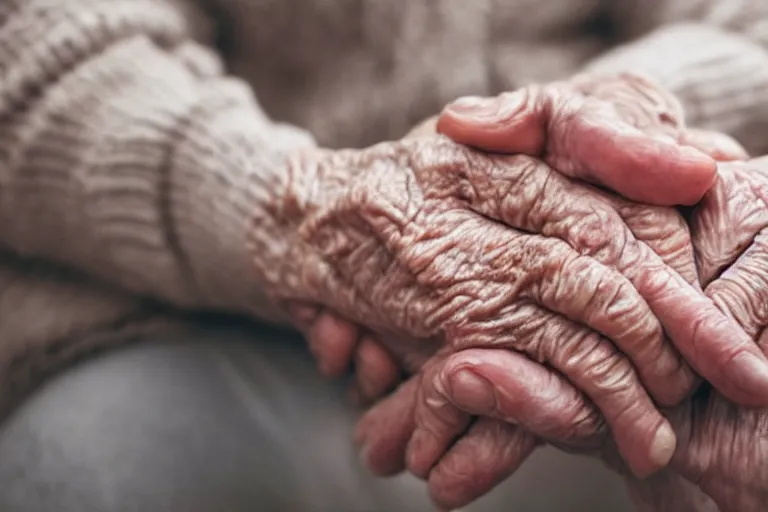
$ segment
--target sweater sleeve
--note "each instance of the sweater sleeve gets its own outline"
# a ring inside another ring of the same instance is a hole
[[[0,245],[21,256],[40,258],[73,268],[127,291],[186,308],[202,308],[250,314],[276,320],[263,290],[269,263],[255,265],[262,251],[272,251],[277,259],[280,248],[263,239],[255,254],[247,239],[255,219],[271,193],[288,179],[284,170],[286,154],[315,145],[311,137],[301,130],[272,123],[260,109],[247,85],[223,75],[217,56],[192,40],[191,15],[171,0],[69,0],[65,2],[17,0],[0,13]]]
[[[752,0],[652,0],[645,2],[621,0],[613,3],[615,23],[620,33],[632,40],[593,60],[586,70],[605,72],[631,70],[644,73],[675,93],[683,104],[689,123],[693,126],[721,131],[734,136],[754,154],[768,153],[768,29],[768,2]]]

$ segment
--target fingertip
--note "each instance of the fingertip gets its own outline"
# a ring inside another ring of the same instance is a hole
[[[746,350],[738,353],[725,364],[725,375],[734,386],[733,390],[718,389],[729,398],[742,405],[754,407],[768,407],[768,359],[758,350]]]
[[[364,336],[358,347],[355,362],[355,374],[362,399],[370,401],[380,398],[396,385],[400,375],[398,366],[390,354],[375,340],[369,336]]]
[[[617,183],[617,191],[635,201],[662,206],[691,206],[697,204],[715,184],[717,175],[717,164],[712,158],[693,148],[685,146],[679,146],[663,142],[656,142],[648,145],[645,150],[630,155],[633,160],[627,168],[627,172],[631,174],[632,178],[623,183]]]
[[[673,205],[693,206],[698,203],[715,184],[717,180],[717,162],[711,157],[692,147],[686,146],[679,147],[680,159],[678,166],[679,172],[672,171],[671,176],[675,179],[669,184],[676,196],[672,200],[676,200]]]
[[[351,365],[354,351],[358,341],[359,331],[356,325],[331,313],[326,312],[321,314],[309,331],[310,346],[313,353],[317,359],[319,368],[322,375],[329,378],[335,378],[344,374]]]
[[[440,451],[440,445],[435,441],[434,437],[423,428],[417,427],[408,443],[406,451],[406,466],[408,470],[418,478],[426,480],[437,458],[434,454]]]
[[[603,186],[633,201],[661,206],[694,205],[716,184],[717,164],[711,157],[691,147],[653,138],[632,127],[583,120],[575,126],[566,147],[575,170],[574,176]]]
[[[651,435],[650,439],[646,436],[642,437],[649,440],[644,442],[638,437],[639,433],[619,434],[615,434],[618,448],[628,467],[637,478],[646,478],[666,467],[672,459],[676,448],[677,438],[670,424],[663,418],[657,428]]]
[[[494,388],[491,382],[479,374],[467,367],[459,367],[451,372],[447,378],[451,400],[456,406],[468,413],[476,415],[484,415],[493,413],[496,408],[496,398]]]
[[[651,444],[650,453],[650,462],[655,466],[657,471],[667,466],[671,460],[674,454],[676,448],[677,442],[676,436],[670,424],[665,420],[660,426]]]
[[[546,140],[546,114],[539,104],[538,96],[533,92],[526,90],[520,90],[513,93],[504,94],[493,98],[479,98],[475,97],[463,98],[447,106],[440,115],[437,124],[437,131],[455,142],[493,153],[512,154],[523,154],[531,156],[540,156],[544,148]]]

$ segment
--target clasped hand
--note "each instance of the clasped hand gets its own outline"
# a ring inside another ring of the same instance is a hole
[[[399,471],[404,467],[429,480],[434,499],[448,508],[463,505],[513,471],[541,440],[609,455],[615,445],[634,475],[645,476],[668,464],[675,450],[674,427],[656,407],[677,405],[691,393],[700,374],[727,399],[743,405],[767,405],[768,379],[764,358],[743,320],[710,291],[702,295],[689,230],[675,209],[634,204],[584,183],[598,183],[635,200],[665,205],[696,203],[716,179],[714,159],[741,158],[740,148],[727,138],[686,129],[675,100],[642,79],[626,75],[609,80],[579,77],[568,83],[528,89],[490,100],[468,99],[445,110],[439,129],[456,141],[497,155],[475,151],[440,137],[422,137],[363,150],[306,155],[294,162],[292,186],[280,207],[299,204],[293,255],[303,255],[300,281],[279,299],[327,308],[365,329],[340,325],[323,334],[311,317],[297,318],[327,367],[340,369],[360,337],[358,373],[385,351],[416,374],[367,414],[358,431],[368,465],[381,474]],[[707,255],[716,275],[729,258],[699,242],[698,255]],[[707,215],[701,209],[693,219],[694,235],[705,230]],[[746,235],[731,242],[731,258],[751,239]],[[336,362],[325,356],[334,347]],[[396,377],[391,365],[383,376]],[[379,381],[373,393],[387,385]]]

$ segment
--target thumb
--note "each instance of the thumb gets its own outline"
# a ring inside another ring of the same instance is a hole
[[[494,98],[467,97],[446,106],[438,122],[438,131],[457,142],[490,152],[513,154],[518,153],[543,158],[560,173],[602,186],[634,201],[665,206],[695,204],[715,183],[716,165],[713,159],[697,150],[644,132],[621,118],[610,102],[586,97],[577,92],[563,88],[531,86],[512,93],[506,93]]]

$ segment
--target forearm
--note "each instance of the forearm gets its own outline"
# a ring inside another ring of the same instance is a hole
[[[270,266],[281,261],[281,244],[268,238],[277,228],[267,207],[288,179],[285,164],[286,155],[313,145],[311,138],[299,130],[274,125],[262,114],[246,85],[221,76],[216,58],[189,40],[184,16],[162,1],[137,1],[72,2],[71,8],[52,7],[34,9],[38,2],[29,2],[0,27],[0,62],[9,71],[0,85],[0,197],[0,243],[15,252],[71,266],[123,289],[181,306],[244,312],[274,319],[265,291]],[[259,236],[253,237],[254,223],[259,224]],[[30,40],[19,43],[18,32]]]

